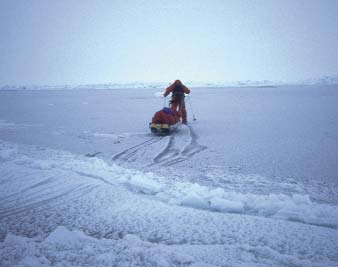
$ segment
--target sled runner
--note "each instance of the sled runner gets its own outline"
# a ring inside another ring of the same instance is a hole
[[[163,124],[151,123],[150,122],[149,127],[151,131],[152,132],[156,134],[168,134],[174,131],[179,127],[180,123],[181,122],[176,122],[178,123],[170,125],[168,124]]]

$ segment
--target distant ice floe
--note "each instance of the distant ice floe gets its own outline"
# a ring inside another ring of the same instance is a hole
[[[24,127],[29,125],[22,124],[19,124],[11,122],[5,121],[7,120],[1,120],[0,118],[0,130],[3,129],[14,129]]]
[[[0,87],[0,90],[85,90],[96,89],[100,90],[123,89],[140,89],[145,88],[164,89],[169,86],[172,81],[166,82],[142,82],[137,81],[133,82],[120,82],[114,83],[96,84],[74,85],[41,85],[19,86],[15,86],[7,85]],[[248,86],[261,87],[271,87],[283,85],[338,85],[338,76],[324,76],[322,77],[298,81],[282,81],[260,80],[219,81],[184,81],[185,84],[190,87],[244,87]]]
[[[113,164],[111,165],[100,159],[74,155],[75,154],[49,151],[48,159],[41,159],[40,151],[30,151],[23,154],[13,145],[1,141],[0,146],[0,161],[10,161],[17,166],[14,168],[20,170],[20,166],[40,170],[51,170],[62,175],[63,171],[71,172],[81,176],[96,180],[99,183],[105,183],[117,186],[124,186],[136,193],[140,193],[148,195],[157,200],[173,205],[184,206],[193,208],[225,213],[233,213],[257,216],[297,222],[327,227],[338,228],[338,207],[333,205],[316,203],[311,200],[308,195],[295,194],[291,195],[277,194],[261,195],[245,193],[231,192],[227,192],[221,188],[213,188],[193,183],[174,182],[157,176],[152,173],[146,173],[126,168]],[[0,168],[0,174],[5,171],[8,171]]]

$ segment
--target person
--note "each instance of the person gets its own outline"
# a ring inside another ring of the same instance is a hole
[[[163,95],[165,97],[172,93],[170,104],[172,109],[179,112],[181,115],[183,124],[187,124],[187,113],[185,105],[185,94],[190,94],[190,90],[179,80],[175,80],[175,82],[170,85],[166,90]]]

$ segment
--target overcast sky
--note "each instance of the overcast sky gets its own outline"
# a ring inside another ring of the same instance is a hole
[[[292,81],[338,74],[338,0],[312,0],[220,1],[214,0],[158,1],[130,1],[58,0],[54,1],[42,0],[0,0],[0,85],[61,84],[78,84],[135,81],[171,81],[178,78],[184,81],[193,81],[272,80]]]

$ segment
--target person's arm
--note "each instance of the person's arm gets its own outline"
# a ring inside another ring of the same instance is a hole
[[[190,90],[185,86],[183,84],[183,89],[185,94],[190,94]]]
[[[173,90],[173,85],[170,85],[166,90],[163,95],[165,97],[169,95]]]

